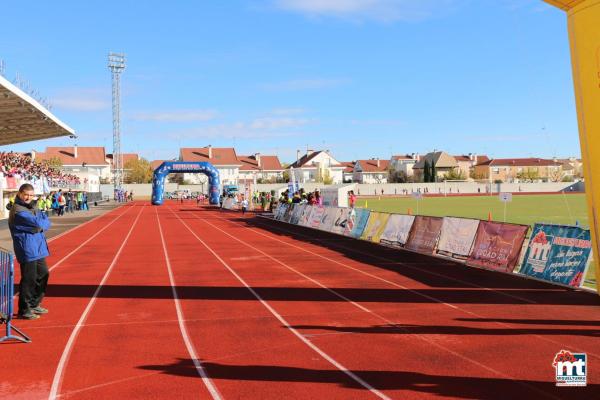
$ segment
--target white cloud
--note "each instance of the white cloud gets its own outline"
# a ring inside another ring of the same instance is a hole
[[[132,114],[130,118],[134,120],[141,121],[170,122],[182,122],[205,121],[211,120],[217,117],[218,113],[213,110],[172,110],[174,111],[151,112],[139,112]]]
[[[344,84],[349,81],[345,79],[301,79],[297,80],[291,80],[260,85],[262,89],[270,91],[291,91],[314,90],[336,87]]]
[[[207,138],[242,139],[256,139],[280,137],[284,137],[298,135],[298,129],[314,121],[306,118],[300,118],[278,117],[271,116],[256,118],[250,121],[229,123],[198,127],[176,132],[170,134],[171,138],[184,139]]]
[[[304,114],[306,113],[306,109],[302,108],[277,108],[272,110],[271,110],[270,114],[275,115],[297,115]]]
[[[77,111],[92,112],[110,109],[111,105],[111,100],[110,93],[108,90],[91,88],[89,89],[67,89],[59,92],[51,99],[51,103],[55,108],[72,111]]]
[[[305,15],[309,17],[333,17],[360,21],[365,20],[374,20],[382,22],[407,21],[420,21],[446,12],[465,0],[274,0],[275,6],[280,9]]]

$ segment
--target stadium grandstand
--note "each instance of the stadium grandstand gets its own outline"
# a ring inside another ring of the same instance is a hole
[[[55,116],[38,101],[21,89],[0,75],[0,145],[8,145],[18,143],[66,136],[75,137],[75,131]],[[0,188],[1,210],[5,214],[5,205],[10,195],[24,182],[32,183],[37,190],[43,191],[44,184],[48,187],[58,187],[79,184],[79,179],[75,175],[64,174],[60,171],[45,164],[34,162],[30,154],[26,153],[6,152],[0,152]]]

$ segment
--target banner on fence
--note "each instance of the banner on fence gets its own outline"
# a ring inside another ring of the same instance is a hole
[[[338,208],[339,207],[325,207],[324,206],[325,210],[321,218],[321,222],[318,228],[321,230],[329,232],[331,231],[337,214]]]
[[[294,210],[297,205],[295,204],[289,204],[287,209],[286,210],[282,219],[282,221],[287,222],[289,223],[292,216]]]
[[[311,214],[313,210],[314,206],[310,205],[306,205],[301,216],[299,220],[298,225],[303,226],[309,226]]]
[[[389,245],[397,247],[402,247],[406,244],[412,226],[416,216],[410,215],[404,215],[392,214],[388,219],[386,226],[380,238],[380,242]]]
[[[433,254],[433,252],[440,234],[443,222],[443,218],[439,217],[420,216],[416,216],[405,248],[425,254]]]
[[[294,225],[298,224],[300,217],[304,210],[306,206],[306,204],[296,204],[293,209],[291,217],[289,222]]]
[[[519,272],[521,274],[576,287],[582,284],[591,251],[591,242],[590,231],[577,227],[555,225],[535,224],[525,255],[522,266]]]
[[[477,232],[472,252],[468,259],[467,264],[505,272],[512,272],[516,265],[528,228],[528,226],[487,221],[480,221]]]
[[[338,208],[336,214],[331,231],[331,232],[339,234],[343,234],[347,224],[349,215],[351,209],[347,208]]]
[[[313,206],[313,210],[311,214],[309,224],[308,226],[312,228],[319,228],[319,227],[321,223],[321,219],[326,210],[324,207],[320,206]]]
[[[283,217],[287,209],[288,205],[280,202],[274,214],[274,218],[277,220],[282,220]]]
[[[237,204],[236,200],[235,198],[231,198],[227,197],[229,198],[224,199],[222,204],[222,208],[232,210],[236,208]]]
[[[438,244],[438,251],[445,252],[455,256],[460,256],[464,257],[470,254],[480,220],[451,217],[444,217],[440,237]]]
[[[375,212],[371,212],[369,217],[368,222],[361,236],[361,239],[369,241],[376,243],[379,243],[382,234],[385,228],[390,214],[384,213]]]
[[[349,215],[348,222],[345,230],[344,231],[344,235],[350,236],[356,238],[360,238],[367,224],[369,218],[370,210],[363,208],[353,208]]]

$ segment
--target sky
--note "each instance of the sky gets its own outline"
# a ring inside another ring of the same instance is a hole
[[[4,151],[44,150],[45,146],[104,146],[112,153],[111,77],[106,58],[110,51],[126,53],[126,68],[122,75],[122,152],[135,152],[149,160],[177,158],[179,147],[235,147],[238,154],[277,154],[282,161],[295,161],[297,150],[328,149],[338,162],[444,149],[451,154],[486,154],[492,158],[521,157],[564,157],[580,155],[565,13],[539,0],[303,0],[154,1],[108,0],[66,1],[59,0],[43,2],[3,1],[0,31],[0,58],[6,65],[5,76],[11,81],[17,72],[53,104],[52,112],[77,132],[78,139],[59,138],[0,147]]]

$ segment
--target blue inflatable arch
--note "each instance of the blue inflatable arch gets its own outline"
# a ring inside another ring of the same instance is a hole
[[[207,162],[163,162],[159,167],[155,169],[153,176],[152,201],[152,205],[162,205],[164,201],[164,183],[166,176],[172,173],[203,173],[209,177],[209,200],[210,204],[219,204],[220,190],[220,180],[218,170],[211,164]]]

